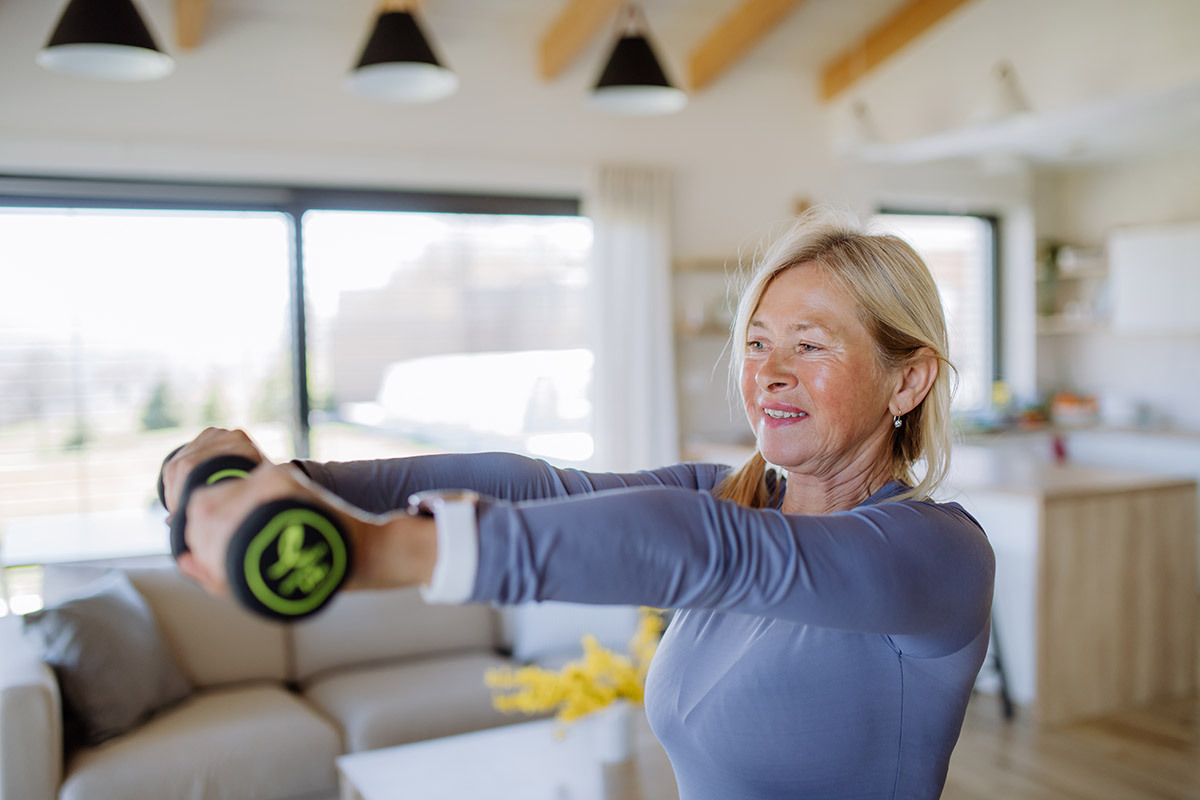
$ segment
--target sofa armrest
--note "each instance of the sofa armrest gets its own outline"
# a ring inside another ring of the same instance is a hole
[[[37,655],[36,651],[21,636],[19,618],[0,619],[0,685],[0,800],[55,800],[63,775],[63,735],[60,691],[54,673]]]

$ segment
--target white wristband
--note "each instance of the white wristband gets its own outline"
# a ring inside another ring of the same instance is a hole
[[[479,560],[475,498],[456,494],[456,500],[422,493],[410,500],[410,509],[423,513],[432,513],[436,524],[437,540],[437,557],[430,584],[420,587],[421,596],[426,603],[447,604],[461,604],[469,600],[474,589]]]

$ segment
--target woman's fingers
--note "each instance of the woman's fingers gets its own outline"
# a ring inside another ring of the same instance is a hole
[[[271,463],[245,431],[214,428],[206,428],[194,439],[179,450],[162,468],[164,495],[169,511],[174,513],[184,484],[191,471],[208,459],[222,455],[240,455],[256,463]]]

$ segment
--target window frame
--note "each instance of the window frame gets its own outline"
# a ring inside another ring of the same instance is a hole
[[[918,207],[878,206],[875,210],[876,215],[953,217],[978,219],[987,226],[990,239],[989,258],[989,274],[985,282],[989,294],[987,308],[990,317],[987,327],[990,340],[990,378],[993,383],[1003,380],[1003,346],[1001,321],[1003,312],[1001,275],[1002,253],[1001,248],[1002,220],[1000,215],[994,213],[956,210],[929,210]]]
[[[581,198],[568,196],[461,193],[317,186],[30,176],[0,174],[0,207],[172,211],[240,211],[281,213],[289,224],[289,342],[291,354],[292,411],[289,423],[295,457],[306,458],[310,456],[310,420],[311,402],[307,363],[308,353],[302,217],[309,211],[409,212],[498,215],[580,216]]]

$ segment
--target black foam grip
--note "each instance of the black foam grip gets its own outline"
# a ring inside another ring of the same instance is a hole
[[[170,544],[173,557],[177,559],[184,553],[188,552],[185,535],[186,529],[186,508],[192,492],[199,488],[229,479],[244,477],[258,465],[245,457],[234,455],[222,455],[207,460],[196,466],[188,476],[182,489],[178,505],[172,517],[170,525]]]

